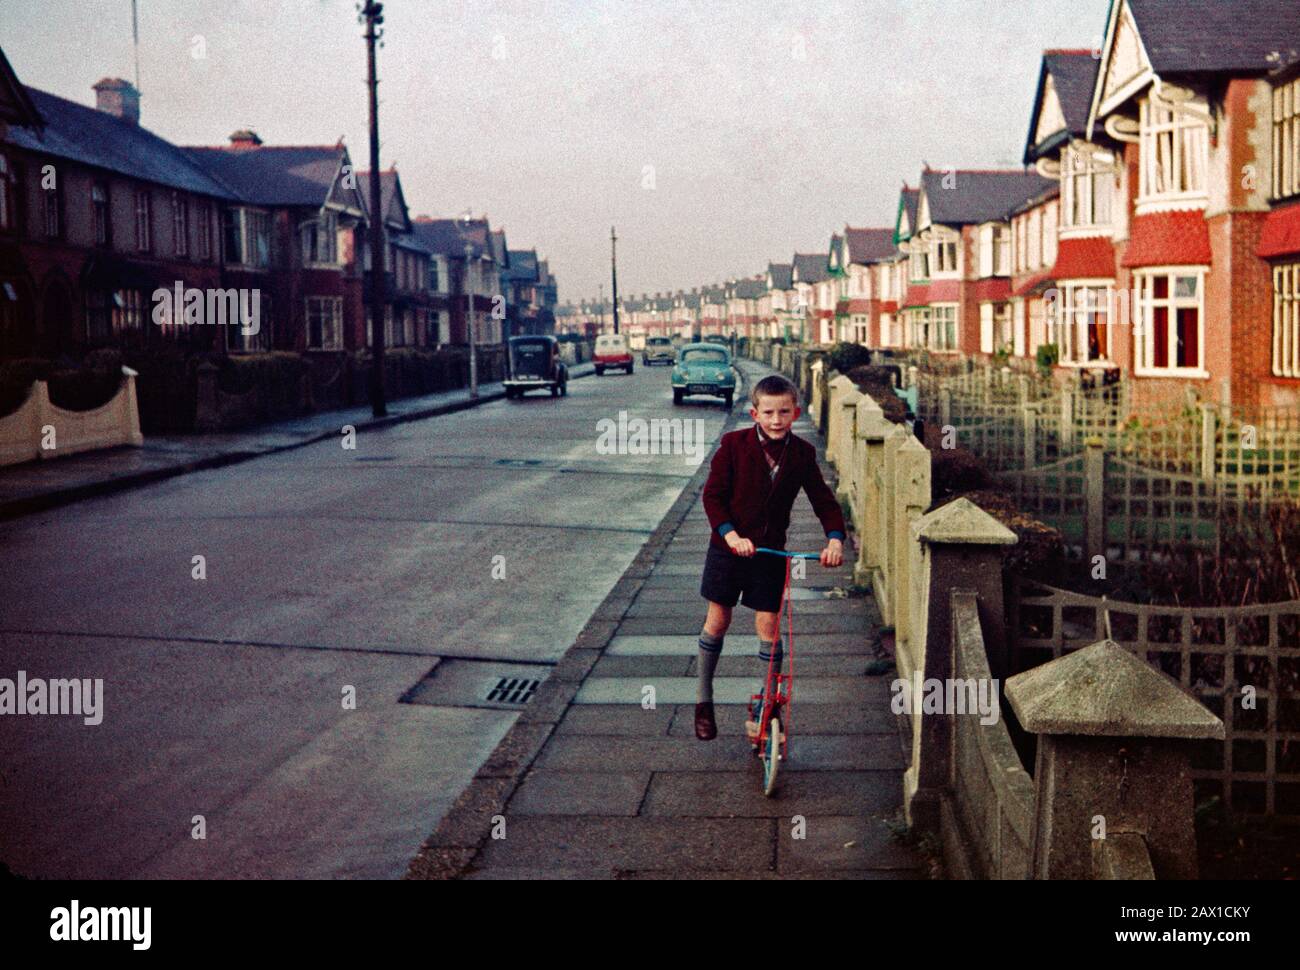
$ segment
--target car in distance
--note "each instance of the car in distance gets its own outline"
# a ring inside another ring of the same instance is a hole
[[[633,373],[634,361],[626,337],[621,334],[601,334],[596,339],[593,356],[593,361],[597,376],[602,376],[606,369],[623,369],[629,374]]]
[[[677,351],[670,337],[664,336],[652,336],[647,338],[642,355],[643,365],[648,366],[657,363],[665,363],[671,366],[675,361]]]
[[[682,346],[671,376],[674,404],[681,404],[686,396],[705,395],[722,398],[728,410],[732,407],[736,383],[729,349],[722,344],[701,342]]]
[[[548,388],[553,396],[567,395],[567,367],[562,360],[559,341],[552,335],[520,335],[508,338],[507,358],[508,376],[503,382],[507,399],[522,397],[529,389]]]

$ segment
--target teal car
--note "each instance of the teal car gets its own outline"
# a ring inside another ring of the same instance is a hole
[[[722,398],[727,408],[732,407],[736,382],[729,349],[721,344],[700,342],[686,344],[681,347],[671,377],[674,404],[681,404],[686,396],[705,395]]]

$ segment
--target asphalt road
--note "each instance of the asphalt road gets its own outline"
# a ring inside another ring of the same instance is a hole
[[[355,451],[323,443],[0,524],[0,678],[103,678],[102,724],[69,714],[0,714],[0,860],[18,874],[46,878],[400,877],[407,862],[517,716],[517,711],[476,706],[476,678],[528,671],[509,662],[553,662],[563,653],[667,511],[719,433],[725,416],[720,400],[672,407],[667,368],[644,369],[576,380],[561,400],[540,394],[360,434]],[[693,454],[603,454],[601,430],[618,426],[621,410],[627,418],[689,418],[704,440],[661,439]],[[437,703],[407,703],[426,684],[466,687]],[[450,658],[465,676],[437,678]],[[194,578],[200,555],[206,578]]]

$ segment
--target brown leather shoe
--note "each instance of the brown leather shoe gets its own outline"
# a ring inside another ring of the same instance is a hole
[[[717,736],[717,732],[712,702],[696,703],[695,712],[695,729],[696,737],[701,740],[711,740]]]

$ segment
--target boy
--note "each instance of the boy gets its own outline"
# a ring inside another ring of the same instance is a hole
[[[771,375],[759,381],[752,389],[750,415],[755,425],[723,435],[703,492],[703,505],[712,530],[700,591],[709,607],[700,638],[695,729],[699,740],[712,740],[717,734],[712,698],[713,675],[737,600],[755,611],[758,652],[765,671],[770,660],[780,670],[784,650],[779,635],[779,614],[784,586],[785,558],[754,552],[757,547],[783,549],[792,506],[801,487],[806,493],[829,541],[819,557],[823,566],[834,567],[841,565],[845,525],[840,505],[820,474],[814,445],[795,436],[790,428],[800,415],[797,387],[780,375]]]

